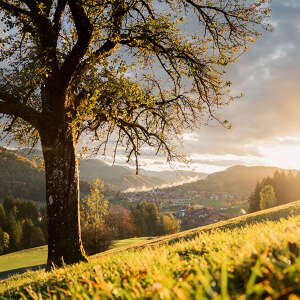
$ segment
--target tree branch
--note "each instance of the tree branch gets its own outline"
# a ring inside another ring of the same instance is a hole
[[[58,35],[61,25],[61,18],[67,2],[67,0],[58,0],[56,9],[53,17],[54,29],[58,37]]]
[[[0,114],[6,114],[12,116],[21,118],[33,126],[37,129],[40,128],[41,114],[37,111],[30,107],[19,102],[17,98],[16,98],[12,95],[0,89]]]
[[[72,15],[75,25],[78,37],[78,39],[75,45],[70,53],[65,60],[61,68],[62,79],[63,79],[62,85],[67,86],[70,81],[75,70],[80,61],[85,54],[87,50],[92,37],[93,27],[89,20],[88,16],[86,14],[82,4],[82,0],[69,0],[68,2]]]
[[[21,15],[25,15],[31,17],[32,17],[31,12],[26,10],[15,6],[11,4],[5,2],[1,0],[0,1],[0,7],[9,12],[17,16]]]

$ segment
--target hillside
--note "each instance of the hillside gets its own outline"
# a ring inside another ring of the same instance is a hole
[[[243,166],[233,166],[223,171],[210,174],[205,180],[201,180],[183,185],[183,188],[187,190],[203,191],[216,192],[227,192],[241,195],[243,197],[248,197],[250,193],[254,190],[256,183],[266,177],[271,176],[277,171],[289,172],[286,170],[274,167],[256,166],[251,167]]]
[[[2,199],[10,193],[16,197],[21,197],[38,201],[42,201],[44,197],[45,182],[43,170],[33,161],[28,159],[23,156],[16,153],[0,147],[0,199]]]
[[[112,166],[99,159],[81,159],[79,164],[80,174],[80,179],[90,183],[97,178],[101,178],[105,184],[106,190],[110,191],[110,190],[114,191],[125,190],[129,188],[135,189],[150,188],[157,186],[178,183],[178,184],[189,181],[192,178],[204,178],[207,174],[188,171],[175,171],[153,172],[141,169],[139,175],[136,175],[135,170],[125,166],[114,165]],[[6,149],[6,152],[19,157],[22,157],[36,166],[39,166],[42,155],[41,151],[35,149],[31,151],[28,149],[23,149],[11,151]],[[0,159],[1,161],[1,154]]]
[[[0,255],[0,280],[4,279],[13,275],[14,274],[21,274],[29,270],[34,270],[44,268],[47,258],[48,248],[47,244],[43,246],[41,246],[22,250],[3,255]],[[115,240],[111,248],[118,248],[144,242],[153,239],[150,237],[135,237],[131,238],[119,240]]]
[[[81,179],[88,182],[92,182],[95,178],[99,177],[103,179],[105,183],[109,184],[114,189],[123,191],[129,189],[137,189],[150,188],[163,185],[181,184],[188,181],[192,178],[204,178],[207,174],[188,171],[168,171],[158,172],[140,169],[139,175],[136,175],[135,170],[125,166],[115,165],[112,166],[99,159],[85,159],[80,161],[80,173]]]
[[[10,194],[11,194],[15,197],[19,197],[36,201],[45,201],[45,178],[44,171],[34,159],[30,159],[23,156],[14,151],[11,151],[4,148],[0,148],[0,200]],[[89,184],[80,180],[81,192],[85,194],[89,192]]]
[[[200,228],[150,241],[138,246],[131,246],[110,250],[93,257],[90,262],[70,266],[47,273],[40,271],[15,276],[0,283],[0,299],[45,299],[52,298],[93,299],[97,298],[122,299],[135,299],[139,298],[156,299],[263,299],[296,299],[300,292],[299,286],[300,270],[300,201],[290,204],[256,213]]]
[[[134,170],[126,167],[115,165],[111,166],[102,161],[98,159],[86,159],[84,160],[80,160],[80,173],[81,179],[90,183],[94,180],[99,177],[106,183],[116,190],[123,190],[129,188],[144,187],[142,186],[151,187],[157,185],[161,183],[160,179],[156,177],[152,177],[145,175],[136,175]]]
[[[132,189],[131,191],[160,186],[163,188],[167,188],[175,183],[179,185],[181,190],[192,191],[227,192],[237,194],[243,197],[247,197],[254,188],[256,183],[265,177],[273,175],[275,171],[283,171],[287,172],[287,170],[271,167],[255,166],[257,167],[236,166],[229,168],[224,171],[214,173],[207,176],[207,174],[188,171],[171,171],[157,172],[141,170],[140,175],[136,175],[134,170],[127,167],[115,165],[111,166],[98,159],[88,159],[84,160],[80,160],[80,175],[82,192],[87,193],[89,189],[88,183],[99,177],[103,179],[105,184],[106,192]],[[17,152],[1,148],[0,153],[0,199],[11,193],[17,197],[22,197],[38,201],[44,199],[44,192],[45,184],[44,173],[40,166],[39,161],[34,158],[34,155],[40,156],[42,154],[38,151],[25,157],[27,151],[23,150]],[[170,191],[174,190],[176,192],[177,187],[169,187]],[[192,178],[193,182],[185,183],[191,180]],[[193,181],[198,178],[201,180]]]

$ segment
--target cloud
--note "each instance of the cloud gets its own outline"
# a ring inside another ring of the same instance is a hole
[[[289,149],[292,145],[296,147],[300,144],[300,135],[299,131],[300,125],[299,108],[300,86],[299,82],[300,74],[300,0],[272,0],[272,17],[271,22],[274,28],[273,32],[263,32],[263,36],[257,41],[247,53],[242,56],[238,63],[231,66],[228,71],[227,78],[233,82],[232,91],[234,95],[244,94],[243,98],[220,109],[217,114],[221,120],[229,120],[233,126],[231,130],[227,130],[215,121],[211,121],[207,127],[185,133],[182,138],[183,142],[179,149],[190,155],[193,160],[191,167],[199,171],[212,172],[237,164],[256,165],[254,164],[277,165],[281,167],[290,167],[294,165],[287,163],[292,157],[283,160],[283,155],[276,155],[275,147],[281,151],[287,150],[288,155],[296,152],[295,148]],[[151,149],[144,149],[140,161],[143,168],[158,170],[164,170],[169,168],[162,156],[154,157]],[[117,162],[123,164],[125,160],[125,152],[120,150]],[[176,162],[175,167],[181,169],[185,169],[186,165]],[[133,162],[129,167],[134,167]]]
[[[260,40],[256,42],[250,50],[241,58],[239,62],[231,67],[227,76],[233,83],[233,93],[238,94],[242,92],[245,96],[240,100],[225,107],[218,112],[219,118],[230,121],[233,127],[230,131],[213,122],[196,132],[198,139],[186,139],[183,146],[186,152],[192,153],[221,155],[230,154],[241,156],[249,155],[261,157],[260,147],[278,141],[278,137],[287,136],[293,137],[299,135],[300,120],[299,115],[299,103],[300,87],[299,83],[300,71],[300,22],[299,18],[300,12],[300,1],[286,1],[274,0],[272,6],[272,21],[275,27],[273,32],[265,32]]]

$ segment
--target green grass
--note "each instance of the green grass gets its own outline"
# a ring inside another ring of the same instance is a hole
[[[48,250],[46,244],[45,246],[37,247],[23,250],[15,252],[0,256],[0,272],[6,272],[12,270],[30,267],[32,266],[41,265],[46,263]],[[119,240],[114,241],[112,249],[132,245],[139,244],[139,243],[153,239],[152,237],[140,237],[136,238],[132,238]]]
[[[96,255],[89,263],[83,263],[63,268],[47,273],[43,271],[31,272],[13,277],[0,283],[0,299],[95,299],[99,298],[126,299],[175,299],[261,299],[265,298],[294,300],[300,293],[300,215],[300,201],[292,204],[241,217],[181,233],[156,239],[135,245],[125,246]]]
[[[47,263],[46,262],[47,256],[47,246],[40,246],[42,247],[38,247],[19,251],[0,256],[0,272],[21,268],[25,268],[25,267],[38,265]]]
[[[113,244],[112,248],[114,249],[117,248],[124,247],[132,245],[135,245],[146,241],[151,240],[154,238],[152,237],[134,237],[136,238],[131,238],[119,240],[116,240]]]

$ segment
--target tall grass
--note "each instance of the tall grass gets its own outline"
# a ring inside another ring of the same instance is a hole
[[[76,265],[60,269],[47,273],[41,271],[20,276],[4,281],[0,287],[0,299],[121,299],[262,299],[297,299],[300,291],[300,215],[277,221],[265,221],[255,224],[249,224],[240,228],[215,229],[207,232],[201,231],[193,238],[189,240],[183,240],[170,244],[148,247],[137,251],[131,250],[97,257],[89,263]]]

